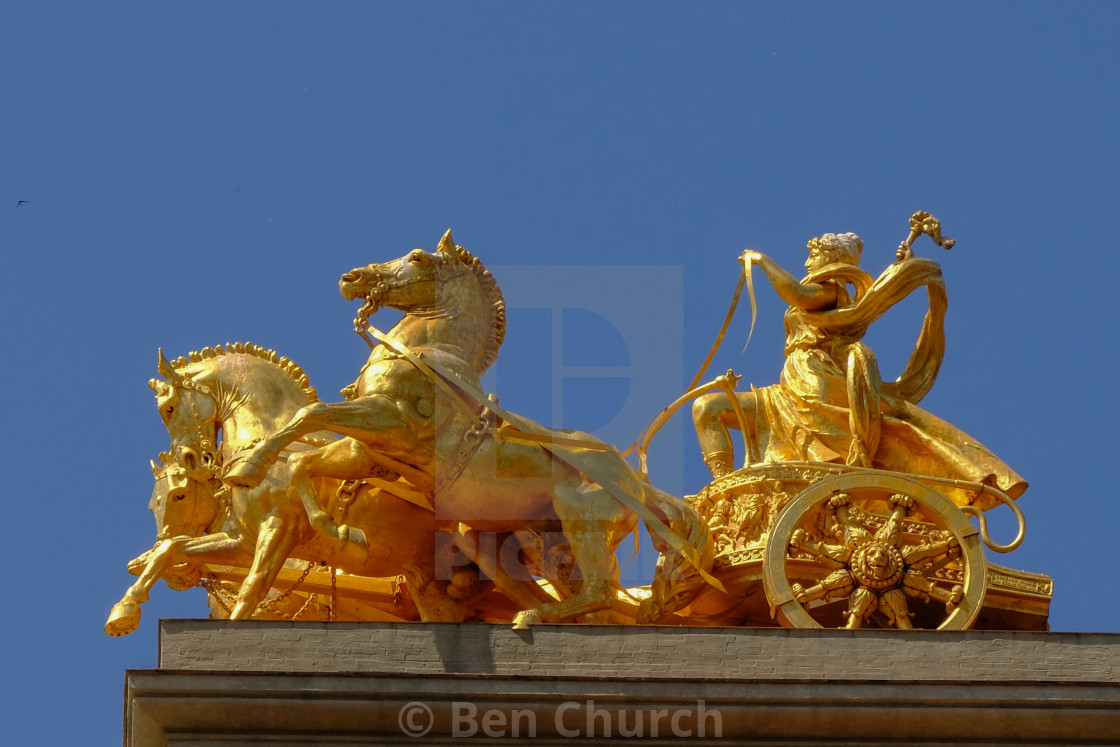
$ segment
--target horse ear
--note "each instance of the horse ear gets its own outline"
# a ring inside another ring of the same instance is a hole
[[[158,352],[158,372],[169,382],[174,382],[182,377],[175,370],[167,360],[164,355],[161,347]]]
[[[446,256],[453,261],[459,261],[459,253],[451,234],[451,229],[448,229],[439,241],[437,248],[437,252]]]

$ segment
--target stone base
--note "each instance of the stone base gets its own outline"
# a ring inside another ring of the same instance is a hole
[[[1120,740],[1120,635],[986,632],[785,630],[781,629],[560,626],[542,625],[524,633],[486,624],[404,624],[170,620],[161,622],[159,669],[126,673],[125,745],[407,744],[413,731],[436,743],[470,735],[485,742],[512,743],[534,737],[545,745],[639,734],[649,743],[677,744],[689,738],[712,744],[816,745],[821,744],[1117,744]]]

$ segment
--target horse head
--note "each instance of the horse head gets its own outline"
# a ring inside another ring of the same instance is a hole
[[[202,481],[192,474],[192,470],[166,451],[160,454],[160,464],[151,463],[155,482],[149,506],[156,523],[157,542],[174,537],[200,537],[213,529],[219,518],[221,505],[213,486],[214,480]],[[198,583],[200,570],[195,563],[182,563],[166,569],[163,574],[166,583],[174,590],[181,591],[191,588]],[[138,572],[147,556],[142,556],[130,564],[130,571]]]
[[[204,478],[215,476],[220,462],[217,449],[219,404],[216,395],[207,387],[197,383],[173,367],[159,350],[158,369],[164,380],[152,378],[148,385],[155,393],[160,416],[171,437],[172,449],[176,456],[193,475],[197,474]]]
[[[149,505],[156,522],[157,540],[178,536],[201,536],[215,523],[219,510],[219,503],[212,483],[218,481],[200,480],[192,468],[183,464],[179,458],[165,452],[160,454],[161,464],[151,463],[156,482]]]
[[[449,230],[443,237],[434,254],[418,248],[398,259],[382,263],[376,263],[354,269],[344,274],[339,281],[340,292],[349,302],[359,298],[365,301],[364,311],[368,316],[381,307],[395,308],[406,312],[421,307],[437,305],[441,282],[465,273],[463,250],[455,245]]]
[[[480,373],[492,363],[504,338],[506,321],[504,300],[493,278],[480,262],[461,246],[456,245],[449,229],[440,240],[435,253],[416,248],[400,259],[356,268],[344,274],[339,281],[340,293],[349,301],[360,299],[364,302],[355,319],[355,329],[363,333],[368,327],[368,318],[381,307],[393,308],[417,316],[440,317],[457,326],[449,335],[461,342],[469,337],[478,349]]]

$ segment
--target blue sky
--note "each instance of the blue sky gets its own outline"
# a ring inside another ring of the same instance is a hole
[[[875,275],[891,261],[913,210],[931,210],[958,244],[948,253],[923,240],[918,253],[942,262],[949,290],[948,351],[938,384],[922,405],[980,439],[1027,478],[1028,540],[1018,552],[991,560],[1055,577],[1054,630],[1116,631],[1119,606],[1110,595],[1118,507],[1114,496],[1117,242],[1118,5],[1107,3],[527,3],[115,4],[7,3],[0,13],[0,240],[5,259],[2,330],[9,609],[2,622],[10,684],[4,721],[10,743],[116,744],[120,737],[123,672],[156,665],[156,618],[204,615],[203,594],[156,589],[139,633],[111,640],[100,630],[107,612],[131,581],[124,564],[153,542],[148,461],[168,442],[147,387],[160,345],[171,355],[230,340],[252,340],[297,360],[325,395],[350,382],[366,356],[335,283],[345,270],[434,245],[445,229],[486,263],[512,300],[508,338],[493,384],[507,407],[564,426],[592,429],[621,444],[679,392],[702,358],[726,310],[741,249],[755,247],[797,270],[806,240],[825,231],[856,231],[866,242],[863,266]],[[781,302],[760,284],[758,332],[744,355],[747,314],[742,312],[713,371],[732,367],[759,386],[775,381],[781,365]],[[678,422],[659,442],[652,461],[654,481],[676,492],[696,492],[705,474],[688,427]],[[906,304],[869,336],[888,377],[899,371],[918,329],[921,305]],[[564,294],[555,279],[583,272],[598,279]]]

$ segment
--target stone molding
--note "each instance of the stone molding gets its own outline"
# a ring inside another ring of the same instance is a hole
[[[512,733],[516,717],[541,743],[570,744],[572,734],[599,742],[607,727],[617,737],[619,717],[631,731],[643,718],[645,743],[681,743],[681,735],[665,734],[669,723],[661,716],[659,739],[649,739],[658,711],[692,710],[679,721],[688,736],[706,744],[863,744],[881,740],[919,744],[1115,744],[1120,738],[1120,635],[982,632],[786,630],[782,629],[573,626],[542,625],[522,634],[502,625],[246,622],[162,620],[159,669],[130,671],[126,674],[125,745],[293,744],[371,744],[412,742],[401,730],[402,708],[423,703],[432,726],[423,741],[439,743],[470,727],[467,709],[476,709],[475,738],[502,744],[522,741]],[[489,712],[497,714],[486,739],[480,718]],[[699,717],[705,719],[706,735],[699,739]]]

